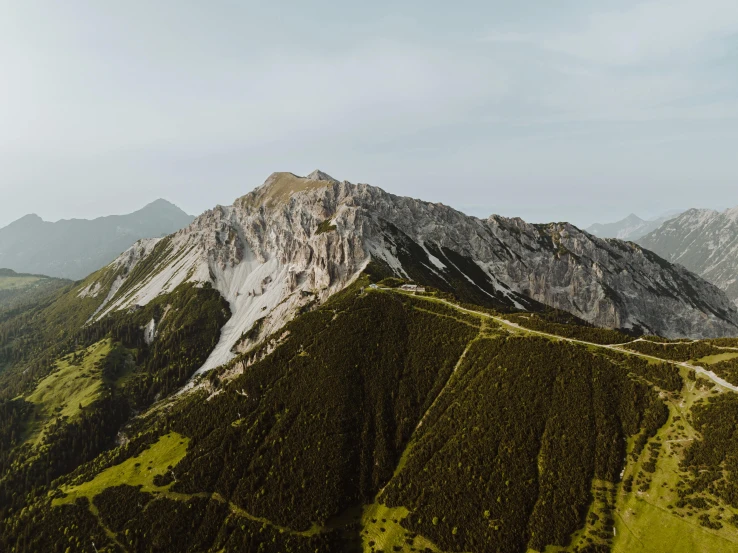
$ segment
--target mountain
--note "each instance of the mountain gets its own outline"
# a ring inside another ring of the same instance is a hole
[[[97,317],[146,303],[186,282],[207,282],[227,300],[233,315],[223,331],[222,340],[203,369],[208,369],[228,361],[236,351],[250,347],[258,337],[274,332],[306,306],[321,302],[354,281],[367,268],[382,275],[404,277],[454,294],[468,302],[503,309],[539,309],[544,305],[569,312],[597,326],[638,330],[669,337],[699,337],[733,335],[738,329],[738,314],[735,307],[717,288],[632,243],[597,239],[569,224],[530,225],[521,220],[494,216],[482,221],[446,206],[393,195],[371,185],[340,182],[318,171],[304,179],[289,173],[275,173],[260,187],[226,207],[219,206],[197,218],[192,225],[166,238],[140,241],[111,264],[103,275],[83,290],[80,295],[104,300]],[[249,334],[258,321],[260,332]]]
[[[0,321],[0,512],[0,551],[278,553],[561,551],[588,553],[644,551],[738,552],[738,470],[733,461],[738,457],[738,338],[694,340],[635,335],[637,331],[718,336],[738,335],[734,305],[715,287],[635,244],[596,238],[565,223],[532,226],[518,219],[469,217],[446,206],[395,196],[373,186],[340,182],[317,170],[307,177],[275,172],[262,186],[226,207],[217,207],[170,236],[139,241],[109,265]]]
[[[616,238],[627,241],[634,241],[658,228],[664,223],[676,217],[681,211],[671,211],[655,219],[649,220],[644,220],[634,214],[630,214],[628,217],[616,222],[603,224],[597,223],[592,225],[586,229],[589,233],[601,238]]]
[[[42,274],[75,280],[83,278],[113,260],[118,255],[140,239],[167,235],[189,224],[194,219],[172,204],[164,200],[158,200],[131,214],[110,216],[89,220],[76,219],[59,221],[54,223],[43,221],[38,215],[28,215],[0,229],[0,266],[24,273]]]
[[[691,209],[638,240],[638,243],[673,263],[678,263],[724,290],[731,300],[738,304],[738,207],[720,212],[706,209]]]

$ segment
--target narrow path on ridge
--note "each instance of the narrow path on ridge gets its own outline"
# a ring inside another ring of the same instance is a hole
[[[382,288],[381,291],[387,291],[409,295],[420,299],[442,303],[462,312],[491,319],[501,324],[515,329],[519,331],[532,334],[592,347],[607,349],[630,355],[685,367],[705,376],[722,388],[738,393],[738,386],[733,385],[718,376],[714,373],[700,366],[688,363],[665,359],[642,353],[625,349],[622,346],[639,341],[646,341],[640,338],[624,344],[599,344],[578,339],[565,337],[550,333],[526,328],[518,324],[488,313],[465,308],[445,299],[433,298],[400,292],[393,289]]]
[[[417,432],[422,426],[427,417],[436,405],[448,387],[464,360],[473,343],[480,339],[483,334],[484,327],[484,323],[482,323],[476,336],[469,341],[456,363],[444,385],[433,400],[430,405],[425,411],[409,439],[400,457],[393,475],[375,496],[375,502],[382,495],[385,489],[402,468],[414,441]],[[432,315],[443,316],[435,313]]]

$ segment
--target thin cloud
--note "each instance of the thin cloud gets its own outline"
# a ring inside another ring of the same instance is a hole
[[[534,33],[490,30],[479,41],[493,46],[495,55],[507,60],[507,69],[516,76],[512,86],[526,112],[515,116],[517,122],[546,124],[580,122],[704,121],[735,118],[737,84],[734,75],[713,68],[713,60],[726,51],[729,40],[738,30],[738,3],[733,0],[656,0],[625,7],[617,11],[595,12],[572,18],[563,28],[541,29]]]
[[[209,6],[191,2],[151,3],[136,1],[114,6],[83,2],[57,7],[17,2],[0,22],[0,64],[4,68],[0,94],[0,187],[0,225],[33,210],[49,218],[94,215],[112,205],[133,208],[162,195],[195,212],[233,199],[258,184],[273,170],[309,171],[318,166],[343,178],[371,182],[396,192],[459,205],[493,201],[487,213],[500,210],[540,220],[575,218],[584,205],[595,211],[619,201],[627,214],[634,199],[655,202],[681,185],[679,204],[690,204],[690,183],[698,183],[701,197],[712,184],[713,196],[731,196],[737,178],[730,148],[738,138],[738,80],[734,74],[738,8],[736,0],[625,0],[512,3],[492,0],[462,11],[449,3],[422,10],[400,3],[337,9],[327,1],[289,11],[275,4],[244,2]],[[603,199],[597,184],[634,191]],[[561,190],[585,199],[581,206],[564,206]]]
[[[480,42],[484,42],[506,44],[535,44],[539,41],[535,35],[515,32],[499,32],[493,31],[486,34],[479,39]]]
[[[667,60],[683,62],[708,53],[715,42],[726,38],[738,32],[738,3],[733,0],[659,0],[642,3],[620,10],[592,14],[577,28],[543,37],[539,43],[543,48],[593,62],[624,66],[647,64]]]
[[[123,87],[112,71],[99,75],[101,82],[85,92],[86,75],[67,76],[67,85],[82,95],[60,99],[52,86],[62,72],[51,72],[37,85],[33,105],[19,110],[22,102],[0,104],[0,117],[4,122],[0,142],[9,151],[53,149],[57,152],[127,149],[179,144],[202,145],[232,141],[242,144],[255,144],[301,133],[360,133],[395,132],[457,120],[473,106],[503,96],[509,88],[505,71],[490,64],[483,66],[472,58],[461,59],[442,50],[393,41],[376,41],[326,55],[308,52],[269,52],[260,59],[245,64],[242,60],[220,61],[193,75],[178,75],[180,91],[172,95],[171,75],[150,73],[146,85]]]

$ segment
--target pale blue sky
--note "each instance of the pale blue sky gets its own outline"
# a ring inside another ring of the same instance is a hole
[[[683,207],[725,207],[738,205],[738,3],[734,0],[452,2],[329,2],[143,1],[111,2],[0,0],[0,227],[30,211],[50,220],[128,212],[162,196],[195,214],[218,203],[228,204],[258,185],[274,170],[305,174],[318,167],[338,178],[378,185],[394,193],[440,201],[476,215],[517,215],[533,222],[568,220],[580,225],[617,219],[633,211],[645,216]]]

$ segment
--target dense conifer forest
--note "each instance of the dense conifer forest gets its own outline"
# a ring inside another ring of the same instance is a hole
[[[303,313],[258,347],[194,381],[194,390],[176,396],[213,348],[230,311],[215,290],[185,285],[145,306],[91,322],[96,305],[63,289],[54,302],[37,305],[9,319],[0,343],[7,363],[0,405],[0,550],[12,552],[274,552],[429,551],[433,552],[561,550],[583,552],[628,551],[627,538],[616,533],[658,483],[666,516],[730,538],[738,533],[738,475],[733,430],[738,419],[738,397],[670,362],[723,352],[716,343],[634,342],[635,337],[618,331],[598,329],[556,312],[504,314],[469,304],[458,310],[451,294],[435,291],[418,297],[391,290],[371,290],[364,279],[321,306]],[[661,362],[621,350],[625,347],[666,360]]]
[[[0,514],[25,503],[26,495],[48,487],[53,480],[115,445],[115,438],[121,426],[131,415],[181,387],[204,361],[219,337],[221,327],[229,316],[228,307],[214,290],[184,286],[167,296],[166,301],[155,301],[142,310],[107,318],[100,323],[73,328],[81,318],[77,311],[69,310],[65,321],[60,307],[54,304],[49,307],[42,305],[12,321],[26,326],[19,329],[20,343],[16,338],[8,339],[13,365],[0,375],[0,379],[8,383],[0,394],[0,409],[3,415],[0,436]],[[159,340],[148,346],[142,328],[152,319],[158,320]],[[42,362],[34,361],[24,349],[31,339],[39,344]],[[107,338],[112,342],[101,358],[93,359],[90,350]],[[10,397],[46,383],[50,390],[22,397]],[[78,405],[67,398],[74,389],[80,398]],[[72,302],[67,293],[58,300],[64,306]],[[60,338],[49,338],[62,327]],[[89,316],[89,310],[78,307],[79,311]]]

